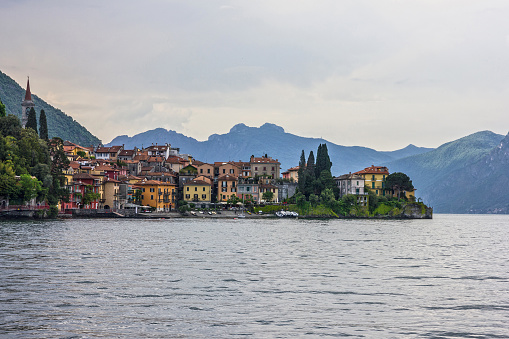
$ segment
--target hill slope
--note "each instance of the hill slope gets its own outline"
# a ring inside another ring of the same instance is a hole
[[[34,102],[37,115],[37,119],[39,119],[40,110],[44,109],[47,117],[48,129],[49,138],[58,137],[85,146],[96,145],[100,143],[99,139],[93,135],[84,127],[72,118],[60,110],[48,104],[37,96],[32,93],[32,98]],[[25,95],[25,90],[11,78],[0,71],[0,99],[6,107],[6,113],[14,115],[21,119],[21,103]]]
[[[440,212],[447,213],[509,213],[509,133],[496,147],[479,159],[473,159],[462,167],[453,171],[439,179],[434,186],[430,187],[428,191],[429,196],[433,197],[434,204],[439,208]]]
[[[211,135],[207,141],[201,142],[171,130],[167,131],[161,128],[149,131],[130,137],[124,135],[115,138],[108,145],[123,145],[127,148],[146,146],[155,143],[161,144],[170,143],[174,147],[179,147],[182,153],[192,154],[195,158],[205,162],[248,160],[251,155],[259,156],[266,154],[280,161],[283,171],[298,164],[302,150],[304,150],[307,158],[311,149],[315,154],[320,143],[326,143],[328,148],[330,158],[333,164],[332,171],[334,176],[359,170],[370,165],[394,160],[406,154],[417,154],[428,151],[430,149],[411,146],[399,151],[389,152],[380,152],[366,147],[347,147],[334,144],[323,139],[309,138],[302,137],[285,132],[283,128],[273,124],[266,123],[260,127],[249,127],[244,124],[239,124],[232,127],[229,133],[220,135],[216,134]]]
[[[404,172],[412,178],[415,187],[418,189],[417,194],[421,198],[435,208],[435,212],[444,212],[441,196],[449,196],[444,192],[439,193],[438,188],[445,185],[450,186],[445,182],[450,179],[451,175],[455,175],[467,165],[478,161],[485,156],[495,147],[499,144],[503,136],[489,131],[481,131],[445,144],[432,151],[426,153],[405,158],[390,162],[386,164],[392,172]],[[447,212],[462,213],[459,209],[454,209]],[[451,192],[456,192],[455,187],[450,187]]]

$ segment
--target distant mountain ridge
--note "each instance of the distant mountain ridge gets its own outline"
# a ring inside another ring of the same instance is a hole
[[[150,145],[154,143],[162,144],[169,143],[174,147],[180,148],[181,152],[191,154],[197,159],[205,162],[224,161],[236,161],[249,159],[251,155],[257,156],[266,154],[280,161],[282,171],[298,165],[300,155],[303,149],[307,157],[310,151],[316,152],[319,144],[327,143],[329,155],[333,164],[332,169],[333,175],[338,175],[359,170],[372,165],[395,160],[403,156],[419,154],[430,151],[431,149],[410,145],[401,150],[389,152],[380,152],[369,148],[356,146],[341,146],[320,138],[308,138],[286,133],[282,127],[270,123],[266,123],[259,127],[249,127],[242,123],[233,126],[227,134],[213,134],[205,141],[200,141],[171,130],[159,128],[141,133],[131,137],[124,135],[115,138],[107,145],[122,145],[129,149]]]
[[[98,138],[91,134],[88,130],[75,120],[60,110],[50,105],[36,95],[32,94],[32,97],[37,115],[38,121],[41,109],[44,109],[47,117],[48,130],[49,138],[58,137],[81,145],[86,147],[102,143]],[[0,71],[0,99],[6,107],[6,113],[14,115],[21,119],[21,103],[25,95],[25,89],[23,88],[7,75]]]
[[[433,200],[431,200],[438,208],[440,212],[447,213],[500,213],[509,214],[509,133],[492,150],[480,157],[474,157],[460,168],[452,171],[438,179],[435,184],[428,189],[426,193]]]
[[[509,160],[499,155],[495,157],[490,155],[497,150],[505,136],[488,131],[481,131],[445,144],[429,152],[396,160],[386,164],[392,172],[396,171],[403,172],[409,175],[418,191],[416,195],[420,197],[440,213],[486,213],[492,211],[502,203],[509,205],[509,194],[506,186],[503,192],[494,187],[481,185],[481,178],[492,172],[493,177],[484,180],[491,180],[495,177],[502,177],[501,173],[484,168],[480,164],[489,163],[503,173],[501,164]],[[467,179],[465,174],[477,172],[477,176],[473,175]],[[506,149],[507,141],[502,143]],[[498,192],[496,195],[491,192]],[[505,168],[506,173],[509,169]]]

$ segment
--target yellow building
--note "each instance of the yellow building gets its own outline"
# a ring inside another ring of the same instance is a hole
[[[193,179],[193,180],[186,182],[183,187],[183,195],[184,201],[188,202],[199,203],[210,203],[211,199],[212,185],[206,181],[197,179]]]
[[[354,173],[354,174],[361,175],[364,179],[365,183],[365,187],[369,189],[379,196],[385,196],[385,182],[386,178],[389,174],[388,168],[383,166],[373,166],[368,167],[360,171]]]
[[[175,184],[167,183],[154,180],[147,181],[141,181],[135,184],[141,189],[141,202],[143,206],[149,206],[154,208],[158,211],[169,211],[175,209],[177,194],[177,188]]]
[[[120,207],[119,200],[119,181],[111,178],[105,177],[102,183],[103,188],[101,200],[104,209],[117,209]]]

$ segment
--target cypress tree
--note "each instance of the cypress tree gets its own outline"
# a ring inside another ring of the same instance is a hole
[[[48,132],[46,115],[44,110],[42,108],[41,110],[39,120],[39,132],[40,138],[44,140],[48,140]]]
[[[305,188],[306,174],[305,176],[306,164],[306,160],[304,150],[302,150],[302,151],[299,163],[298,178],[298,187],[300,192],[303,193]]]
[[[0,117],[5,117],[6,115],[6,110],[5,106],[0,99]]]
[[[37,122],[35,109],[32,107],[29,112],[28,114],[27,121],[25,128],[32,128],[37,134]]]
[[[309,153],[307,164],[306,167],[307,171],[306,171],[312,178],[313,181],[316,177],[314,172],[315,170],[315,160],[314,156],[313,151],[310,151],[310,155]]]

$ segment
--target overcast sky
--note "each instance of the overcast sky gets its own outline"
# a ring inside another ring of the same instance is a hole
[[[203,141],[212,133],[226,134],[232,126],[241,122],[254,127],[269,122],[282,126],[286,132],[308,137],[322,137],[337,144],[366,146],[379,150],[394,150],[412,143],[419,146],[432,147],[481,130],[489,130],[505,135],[509,130],[509,1],[472,0],[445,1],[321,0],[219,1],[214,0],[194,1],[149,0],[141,1],[0,0],[0,69],[24,87],[29,74],[32,92],[78,121],[106,143],[118,135],[132,135],[159,127],[176,131]]]

